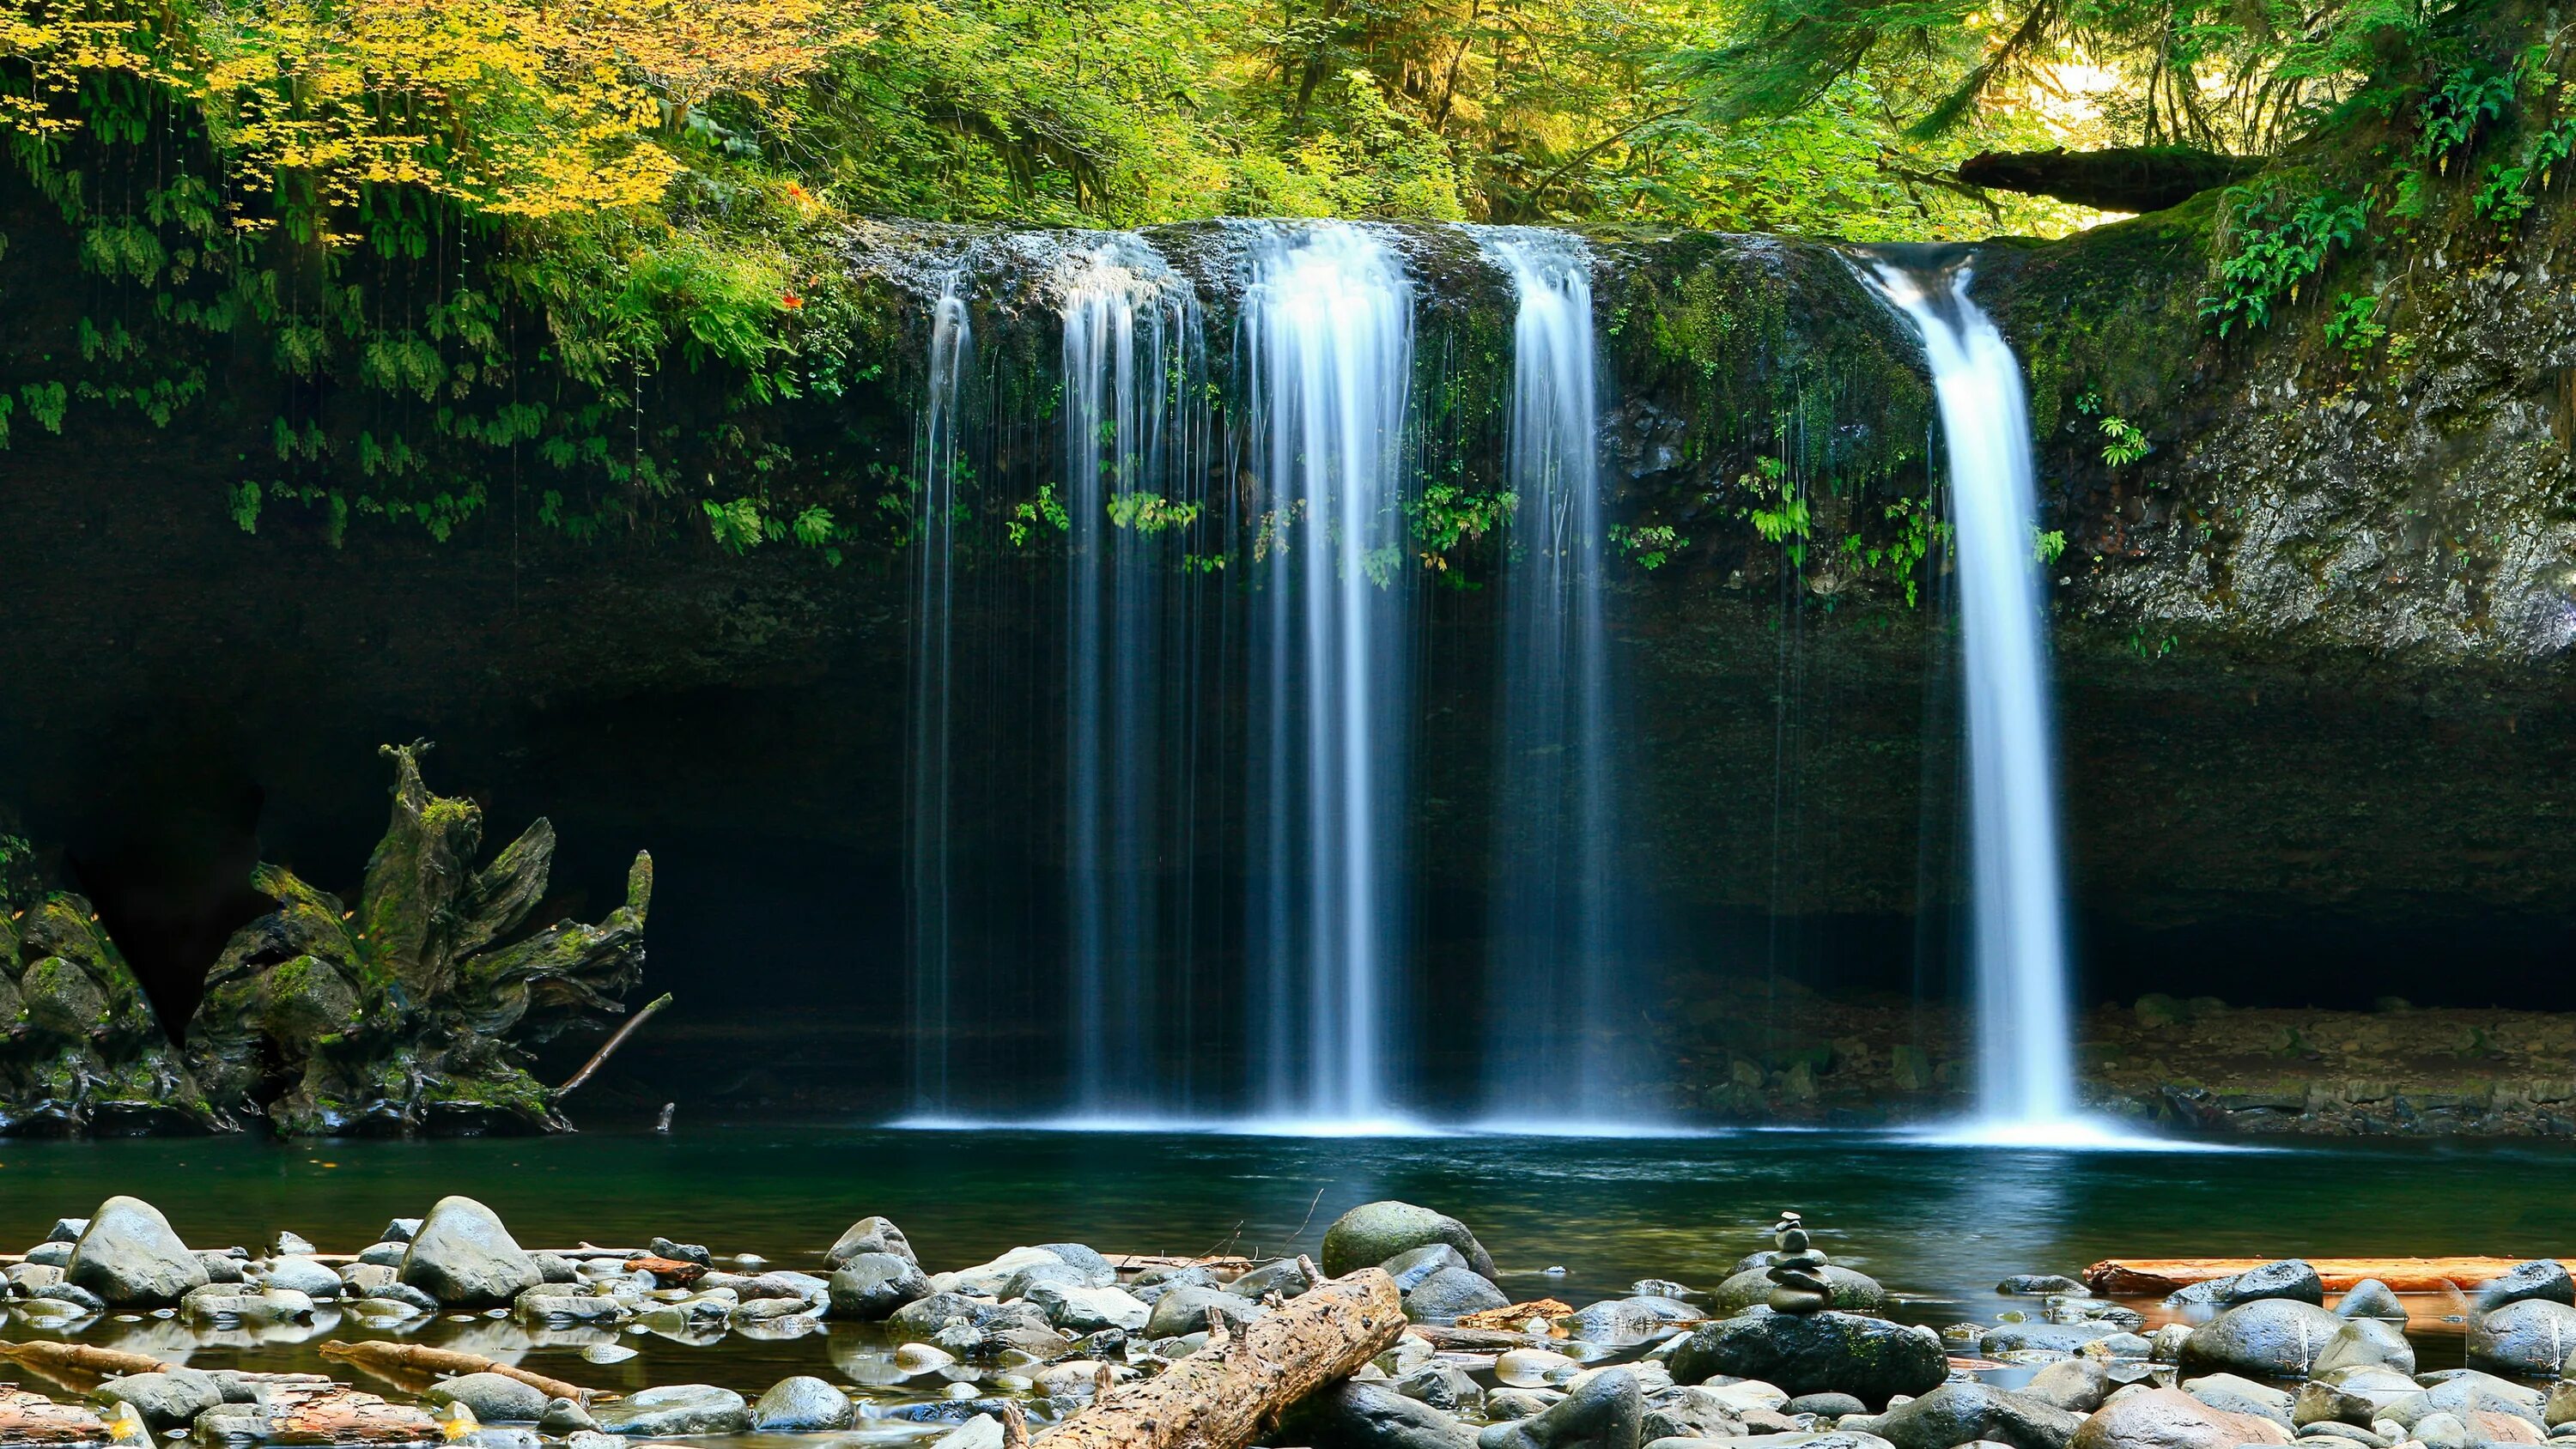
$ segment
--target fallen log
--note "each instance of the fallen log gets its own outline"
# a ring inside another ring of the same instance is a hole
[[[84,1344],[47,1340],[33,1340],[0,1344],[0,1357],[61,1381],[65,1375],[82,1376],[92,1380],[165,1371],[169,1365],[153,1357]]]
[[[473,1353],[427,1345],[368,1340],[352,1343],[335,1340],[324,1343],[319,1351],[326,1360],[348,1363],[398,1386],[425,1385],[440,1378],[487,1371],[525,1383],[552,1397],[569,1398],[576,1403],[599,1402],[615,1399],[615,1394],[587,1388]]]
[[[1437,1349],[1470,1352],[1497,1352],[1548,1344],[1555,1335],[1535,1335],[1522,1331],[1425,1324],[1415,1324],[1408,1330]]]
[[[1307,1395],[1351,1375],[1395,1342],[1406,1326],[1396,1285],[1382,1269],[1370,1268],[1317,1286],[1243,1328],[1226,1353],[1202,1352],[1182,1359],[1157,1378],[1113,1389],[1037,1439],[1044,1449],[1241,1449]]]
[[[414,1406],[393,1404],[378,1396],[343,1387],[327,1393],[282,1404],[272,1398],[268,1415],[269,1442],[284,1445],[317,1446],[376,1446],[441,1443],[446,1437],[443,1427],[426,1411]]]
[[[2498,1277],[2529,1258],[2473,1257],[2421,1258],[2305,1258],[2329,1291],[2345,1292],[2363,1279],[2376,1279],[2398,1293],[2444,1293],[2471,1288]],[[2188,1259],[2106,1259],[2087,1267],[2082,1276],[2093,1291],[2110,1296],[2162,1296],[2189,1285],[2232,1276],[2278,1259],[2238,1258],[2192,1258]]]
[[[1533,1319],[1545,1320],[1551,1324],[1550,1336],[1554,1336],[1553,1320],[1575,1312],[1571,1305],[1552,1298],[1543,1298],[1470,1313],[1459,1317],[1456,1326],[1469,1329],[1518,1329]]]
[[[1122,1272],[1137,1272],[1157,1268],[1205,1267],[1218,1274],[1242,1274],[1253,1266],[1251,1258],[1239,1255],[1182,1256],[1149,1254],[1106,1254],[1106,1261],[1116,1270]]]
[[[2171,146],[2109,148],[2089,151],[1985,152],[1959,164],[1957,178],[1967,185],[2049,197],[2107,211],[2141,213],[2173,207],[2201,192],[2237,182],[2261,169],[2264,160]]]
[[[692,1261],[666,1258],[647,1254],[628,1259],[622,1265],[628,1272],[641,1271],[649,1273],[664,1287],[687,1287],[706,1275],[710,1271],[707,1265]]]
[[[110,1437],[105,1421],[86,1405],[57,1403],[38,1394],[8,1385],[0,1385],[0,1443],[12,1446],[102,1444]]]

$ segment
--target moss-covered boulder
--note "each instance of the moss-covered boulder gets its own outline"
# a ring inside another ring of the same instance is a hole
[[[1442,1213],[1400,1201],[1387,1200],[1360,1205],[1339,1217],[1327,1230],[1321,1248],[1321,1266],[1328,1276],[1337,1277],[1385,1262],[1407,1251],[1443,1243],[1461,1253],[1474,1273],[1490,1280],[1497,1274],[1492,1259],[1465,1224]]]

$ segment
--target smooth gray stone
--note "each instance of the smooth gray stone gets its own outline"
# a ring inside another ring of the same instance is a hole
[[[480,1308],[507,1304],[520,1293],[545,1281],[533,1259],[521,1248],[492,1209],[468,1197],[452,1194],[435,1204],[410,1243],[399,1268],[399,1280],[430,1295],[444,1307]]]
[[[915,1262],[897,1254],[871,1250],[846,1259],[827,1282],[827,1298],[833,1317],[866,1322],[885,1321],[908,1305],[931,1296],[932,1290],[928,1277]]]
[[[546,1414],[550,1400],[545,1392],[520,1380],[492,1372],[477,1372],[442,1380],[426,1389],[421,1396],[431,1403],[460,1403],[472,1411],[478,1421],[534,1424]]]
[[[1643,1415],[1643,1392],[1635,1369],[1619,1367],[1600,1371],[1569,1392],[1563,1399],[1537,1415],[1491,1425],[1476,1436],[1477,1449],[1638,1449]]]
[[[864,1253],[887,1253],[918,1265],[918,1259],[902,1231],[890,1220],[881,1216],[871,1216],[860,1219],[844,1232],[825,1253],[825,1264],[835,1268]]]
[[[2576,1307],[2547,1298],[2529,1298],[2512,1301],[2488,1314],[2472,1314],[2465,1361],[2470,1368],[2517,1377],[2552,1376],[2576,1349]]]
[[[2339,1299],[2335,1310],[2340,1317],[2363,1318],[2404,1323],[2407,1317],[2407,1311],[2395,1293],[2378,1279],[2363,1279]]]
[[[180,1368],[162,1372],[128,1375],[112,1379],[99,1389],[97,1396],[102,1402],[121,1402],[131,1405],[147,1427],[158,1433],[192,1424],[198,1415],[226,1401],[220,1382],[203,1371]]]
[[[764,1392],[751,1411],[751,1428],[757,1432],[803,1433],[847,1429],[856,1421],[857,1408],[849,1396],[823,1379],[799,1375],[779,1381]]]
[[[1880,1415],[1859,1415],[1837,1424],[1836,1429],[1877,1435],[1899,1449],[1952,1449],[1975,1441],[1990,1441],[2027,1449],[2065,1449],[2084,1420],[2082,1415],[1983,1383],[1946,1383]]]
[[[707,1384],[681,1384],[646,1389],[595,1408],[592,1413],[605,1431],[629,1437],[665,1438],[744,1433],[750,1428],[750,1409],[740,1394]]]
[[[1876,1406],[1899,1394],[1923,1394],[1939,1386],[1947,1376],[1948,1362],[1938,1336],[1879,1319],[1831,1311],[1808,1315],[1753,1314],[1704,1324],[1676,1343],[1665,1361],[1678,1383],[1703,1383],[1718,1376],[1759,1379],[1790,1395],[1828,1391],[1846,1392]]]
[[[110,1307],[166,1307],[209,1281],[208,1269],[185,1244],[157,1208],[135,1197],[114,1196],[105,1201],[89,1220],[64,1267],[66,1281],[91,1292]]]
[[[1507,1306],[1512,1300],[1487,1278],[1462,1268],[1443,1268],[1420,1281],[1403,1299],[1405,1315],[1410,1321],[1445,1326],[1468,1314]]]
[[[1337,1277],[1377,1264],[1410,1249],[1433,1243],[1447,1243],[1465,1256],[1469,1269],[1490,1280],[1496,1275],[1495,1264],[1471,1231],[1457,1219],[1404,1202],[1388,1200],[1365,1204],[1342,1215],[1327,1229],[1321,1248],[1319,1265],[1327,1277]]]
[[[1345,1381],[1316,1393],[1291,1412],[1272,1442],[1297,1444],[1313,1449],[1473,1449],[1477,1433],[1453,1416],[1422,1401],[1405,1396],[1385,1382]]]
[[[2212,1373],[2234,1373],[2255,1379],[2303,1378],[2345,1322],[2316,1304],[2285,1298],[2267,1298],[2230,1308],[2193,1330],[2181,1345],[2179,1362],[2183,1374],[2194,1377]]]

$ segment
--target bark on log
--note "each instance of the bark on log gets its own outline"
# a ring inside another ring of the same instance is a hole
[[[333,1340],[320,1347],[322,1358],[347,1363],[396,1383],[433,1381],[442,1377],[487,1371],[525,1383],[553,1397],[567,1398],[579,1403],[613,1400],[615,1395],[566,1382],[476,1354],[427,1345],[368,1340],[352,1343]]]
[[[1383,1270],[1372,1268],[1326,1282],[1248,1325],[1225,1354],[1202,1352],[1179,1361],[1158,1378],[1114,1389],[1038,1439],[1044,1449],[1241,1449],[1307,1395],[1352,1374],[1396,1341],[1406,1326],[1396,1285]]]
[[[2109,211],[2141,213],[2172,207],[2203,191],[2240,181],[2261,168],[2262,159],[2221,154],[2188,147],[2127,147],[2075,152],[2058,149],[2036,152],[1982,153],[1959,165],[1958,179],[1968,185],[2044,196]]]
[[[38,1394],[0,1384],[0,1443],[13,1446],[98,1444],[106,1441],[108,1433],[104,1420],[86,1405],[56,1403]]]
[[[0,1357],[53,1377],[69,1374],[84,1375],[94,1379],[165,1371],[170,1366],[153,1357],[83,1344],[46,1340],[34,1340],[0,1344]]]
[[[273,1405],[269,1417],[270,1443],[303,1446],[378,1446],[440,1443],[445,1431],[428,1412],[413,1406],[392,1404],[380,1397],[352,1389],[342,1388],[285,1405]]]
[[[627,1260],[623,1265],[626,1270],[649,1272],[663,1287],[687,1287],[709,1273],[708,1266],[693,1261],[673,1259],[643,1254]]]
[[[2429,1293],[2471,1288],[2498,1277],[2529,1258],[2473,1257],[2423,1258],[2307,1258],[2329,1291],[2346,1291],[2364,1279],[2376,1279],[2399,1293]],[[2162,1296],[2188,1285],[2231,1276],[2276,1260],[2251,1258],[2194,1258],[2190,1259],[2103,1260],[2084,1269],[2083,1278],[2095,1292],[2113,1296]]]

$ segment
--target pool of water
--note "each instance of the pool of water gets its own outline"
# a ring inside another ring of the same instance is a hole
[[[1711,1288],[1757,1248],[1779,1208],[1801,1210],[1835,1260],[1871,1273],[1902,1296],[1896,1316],[1939,1324],[2006,1310],[1992,1286],[2011,1272],[2076,1272],[2101,1257],[2484,1254],[2537,1257],[2576,1251],[2576,1200],[2564,1188],[2576,1151],[2531,1145],[2412,1143],[2209,1152],[2070,1152],[1940,1145],[1844,1134],[1774,1132],[1620,1140],[1482,1135],[1373,1139],[1010,1130],[918,1130],[746,1121],[698,1126],[670,1136],[587,1134],[550,1139],[283,1143],[215,1139],[0,1143],[0,1248],[16,1251],[116,1191],[153,1200],[195,1246],[260,1245],[289,1227],[327,1251],[356,1251],[393,1216],[418,1216],[442,1193],[464,1192],[493,1205],[527,1247],[636,1246],[657,1234],[809,1270],[846,1224],[875,1212],[899,1222],[930,1269],[969,1266],[1020,1243],[1079,1240],[1106,1251],[1181,1254],[1315,1252],[1327,1224],[1353,1204],[1395,1196],[1464,1218],[1491,1250],[1515,1299],[1552,1296],[1580,1306],[1650,1276]],[[609,1389],[696,1380],[754,1392],[790,1372],[867,1383],[882,1345],[846,1324],[801,1338],[683,1341],[598,1331],[533,1335],[511,1321],[479,1318],[428,1323],[415,1334]],[[363,1334],[354,1321],[284,1332],[196,1335],[171,1321],[93,1322],[78,1337],[210,1367],[317,1368],[320,1341]],[[581,1347],[611,1337],[641,1352],[616,1366],[584,1362]],[[2424,1368],[2457,1366],[2458,1338],[2427,1348]]]

